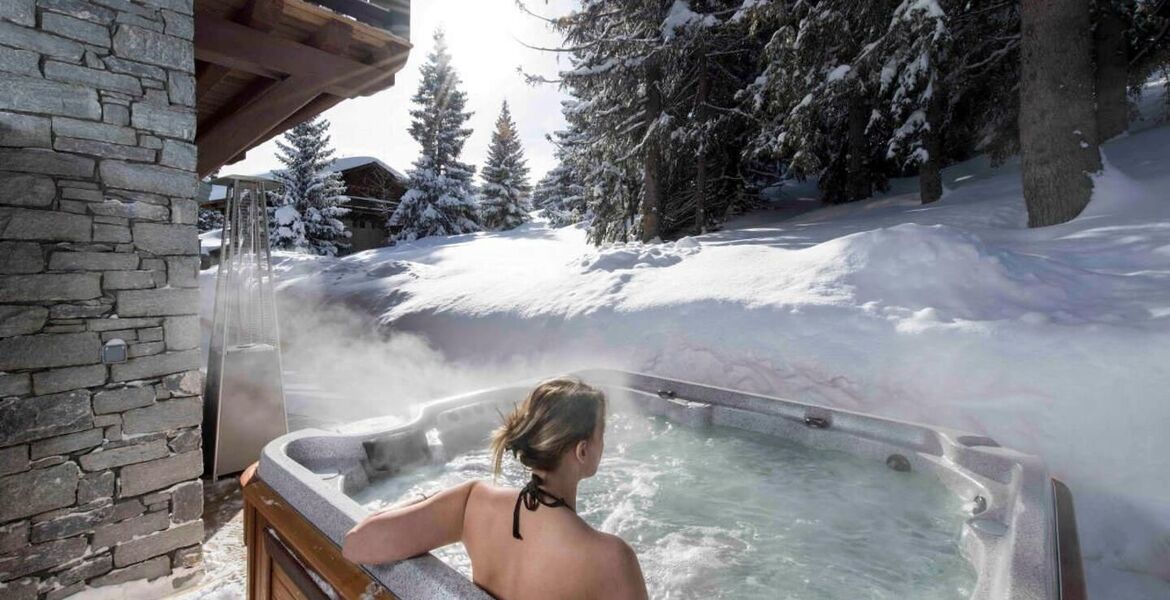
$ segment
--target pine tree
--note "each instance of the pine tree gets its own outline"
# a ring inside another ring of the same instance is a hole
[[[223,227],[224,218],[222,212],[217,210],[212,209],[200,208],[198,212],[197,226],[198,231],[202,233]]]
[[[748,57],[758,52],[761,45],[752,33],[752,18],[760,3],[746,3],[739,0],[680,0],[672,4],[662,27],[663,48],[670,71],[665,81],[666,111],[670,118],[666,204],[663,210],[666,234],[703,233],[733,212],[746,207],[745,194],[747,182],[743,175],[743,149],[747,144],[749,119],[735,108],[736,97],[758,74]]]
[[[561,163],[570,166],[575,182],[582,188],[587,209],[590,242],[599,244],[614,241],[666,239],[706,229],[746,202],[742,155],[751,116],[738,110],[733,97],[755,77],[752,49],[760,44],[747,16],[763,3],[728,0],[583,0],[576,11],[551,22],[562,35],[572,68],[561,72],[561,85],[575,100],[564,103],[563,112],[573,139],[562,151]]]
[[[529,220],[528,212],[531,187],[528,180],[528,170],[515,124],[505,101],[502,106],[490,144],[487,159],[481,172],[482,180],[479,202],[481,219],[484,227],[493,230],[504,230],[511,229]]]
[[[347,241],[351,234],[340,218],[350,211],[341,204],[346,204],[345,187],[339,173],[327,170],[332,161],[333,150],[329,148],[328,120],[316,119],[294,127],[285,134],[283,141],[278,141],[278,159],[287,167],[275,173],[281,190],[275,197],[271,211],[270,237],[271,247],[321,255],[333,256],[351,247]]]
[[[756,156],[782,160],[786,175],[798,179],[816,177],[825,201],[830,203],[849,202],[869,197],[875,189],[884,189],[890,172],[882,146],[883,132],[870,126],[878,92],[871,63],[864,52],[878,42],[890,22],[893,7],[891,1],[856,2],[852,0],[796,0],[787,6],[780,2],[767,10],[768,26],[774,33],[763,51],[764,70],[745,95],[747,112],[758,113],[763,125],[757,130],[752,149]]]
[[[584,191],[581,185],[575,182],[575,176],[568,164],[561,162],[544,176],[538,183],[532,193],[532,202],[535,207],[541,209],[542,216],[546,218],[552,227],[562,227],[580,222],[586,219],[586,208]]]
[[[418,107],[411,111],[412,121],[409,132],[421,147],[421,154],[408,173],[409,185],[397,208],[387,222],[395,241],[411,241],[429,236],[462,234],[481,230],[472,184],[475,168],[458,160],[471,130],[463,127],[472,114],[464,110],[467,100],[466,93],[459,89],[461,81],[452,64],[443,32],[438,29],[434,34],[434,48],[421,68],[421,82],[412,100]]]
[[[1018,36],[1001,36],[998,32],[1019,29],[1018,6],[1012,3],[979,5],[962,0],[905,0],[896,8],[884,37],[865,52],[877,78],[883,104],[869,125],[884,134],[886,157],[907,173],[918,172],[922,202],[929,203],[941,197],[941,169],[950,162],[967,159],[976,149],[986,151],[997,161],[1016,151],[1017,94],[1019,51]]]
[[[1093,51],[1089,0],[1058,0],[1054,2],[1022,2],[1022,58],[1020,84],[1020,134],[1023,189],[1030,227],[1039,227],[1063,223],[1076,217],[1090,201],[1093,188],[1091,174],[1101,169],[1095,108]]]
[[[588,236],[593,244],[659,237],[661,185],[656,185],[662,174],[661,149],[667,147],[661,102],[661,74],[667,70],[657,62],[661,49],[661,27],[667,8],[658,0],[584,0],[570,13],[551,22],[563,37],[571,68],[560,73],[563,88],[576,99],[563,104],[563,113],[574,135],[571,162],[580,166],[578,174],[587,194],[588,211],[592,214]]]
[[[945,75],[950,67],[952,38],[947,15],[939,2],[922,2],[906,0],[895,9],[889,29],[871,54],[880,62],[879,89],[886,102],[884,116],[888,118],[891,130],[888,136],[886,157],[904,168],[919,171],[920,197],[923,204],[937,201],[942,195],[941,167],[942,163],[942,137],[946,128],[948,89]]]

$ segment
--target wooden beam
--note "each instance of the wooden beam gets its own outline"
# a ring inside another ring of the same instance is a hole
[[[302,78],[316,85],[322,85],[331,94],[348,97],[360,95],[360,90],[368,87],[368,82],[384,74],[383,68],[369,65],[310,46],[289,40],[270,33],[263,33],[240,24],[213,16],[196,14],[196,59],[271,78],[280,78],[287,75]]]
[[[278,135],[327,111],[347,99],[341,97],[325,94],[318,97],[275,127],[252,144],[224,163],[226,165],[235,163],[244,160],[248,151],[270,140]],[[390,75],[389,81],[384,81],[386,88],[394,85],[394,76]]]
[[[198,124],[198,131],[207,131],[213,129],[220,122],[247,106],[267,92],[269,88],[278,84],[279,80],[272,80],[257,78],[225,103],[212,115]]]
[[[326,25],[315,32],[310,41],[311,46],[335,55],[343,55],[347,52],[352,40],[353,27],[339,21],[329,21]]]
[[[371,81],[362,89],[364,95],[380,91],[393,85],[394,76],[407,61],[410,50],[396,47],[384,47],[372,50],[373,60],[371,65],[382,70],[384,75],[377,80]]]
[[[325,94],[316,98],[273,128],[258,139],[250,146],[228,161],[229,164],[243,160],[247,151],[266,142],[280,134],[321,114],[345,100],[346,98]]]
[[[234,156],[242,149],[247,148],[277,125],[302,108],[320,94],[320,89],[305,85],[298,77],[290,77],[266,87],[263,92],[255,96],[247,105],[227,116],[197,136],[196,143],[199,147],[198,160],[198,173],[203,174],[208,173]]]
[[[285,4],[283,0],[248,0],[247,4],[237,12],[234,20],[249,27],[266,33],[272,31],[279,23],[283,16]]]
[[[229,68],[211,63],[204,62],[200,62],[196,69],[196,82],[197,98],[201,98],[212,91],[231,71]]]
[[[295,75],[278,82],[259,82],[255,88],[246,90],[221,110],[215,122],[208,124],[196,141],[200,147],[199,170],[212,169],[285,130],[284,124],[291,119],[298,119],[297,123],[304,121],[341,101],[343,97],[330,95],[320,96],[325,86],[320,76]],[[332,56],[347,49],[352,39],[352,26],[338,22],[330,22],[315,33],[308,48]],[[373,68],[377,82],[385,79],[385,72]]]
[[[409,14],[387,10],[375,4],[361,0],[313,0],[314,3],[354,18],[359,21],[388,31],[403,28],[409,28]]]

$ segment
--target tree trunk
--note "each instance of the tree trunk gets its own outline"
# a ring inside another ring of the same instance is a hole
[[[1063,223],[1076,217],[1090,201],[1093,185],[1090,175],[1101,168],[1095,112],[1093,54],[1089,0],[1023,0],[1021,11],[1021,62],[1019,122],[1023,189],[1030,227],[1039,227]]]
[[[865,131],[869,115],[863,99],[860,94],[855,94],[850,101],[848,109],[848,158],[846,168],[846,201],[856,201],[869,197],[873,192],[868,170],[868,149],[865,138]]]
[[[696,161],[695,196],[695,234],[705,233],[706,215],[707,160],[706,153],[706,139],[700,139]],[[705,49],[700,49],[699,66],[695,113],[701,123],[706,123],[706,104],[708,95],[709,81],[707,70],[707,61]]]
[[[641,214],[642,242],[648,242],[661,236],[661,186],[660,177],[661,153],[657,134],[648,131],[644,154],[643,195]],[[646,63],[646,124],[648,129],[656,126],[662,110],[662,102],[660,86],[661,71],[655,58],[651,57]]]
[[[947,100],[945,88],[940,83],[936,83],[927,110],[927,121],[929,128],[924,134],[923,147],[927,154],[927,160],[920,165],[919,176],[920,197],[922,204],[928,204],[940,200],[943,190],[942,185],[941,170],[943,161],[942,152],[943,126],[945,110]]]
[[[1095,32],[1096,68],[1096,116],[1099,140],[1104,141],[1116,136],[1125,131],[1128,125],[1128,109],[1127,86],[1128,81],[1125,30],[1125,23],[1114,5],[1109,0],[1098,0],[1097,22]]]

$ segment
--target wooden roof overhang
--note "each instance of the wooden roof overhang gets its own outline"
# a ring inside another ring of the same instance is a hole
[[[405,65],[411,46],[409,39],[409,0],[315,0],[195,0],[195,50],[196,66],[198,174],[204,177],[224,165],[243,159],[246,151],[315,116],[346,99],[373,94],[393,86],[395,74]]]

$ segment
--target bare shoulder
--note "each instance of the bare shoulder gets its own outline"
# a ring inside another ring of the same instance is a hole
[[[479,518],[498,514],[502,507],[515,501],[517,490],[499,486],[488,480],[477,480],[468,483],[469,489],[467,503],[468,511],[474,513]]]
[[[603,581],[603,597],[618,599],[643,600],[647,595],[644,578],[636,554],[627,542],[612,534],[598,532],[596,540],[598,551],[594,555],[597,561],[598,572],[612,574]]]
[[[618,536],[611,534],[598,531],[597,542],[599,546],[597,556],[608,562],[605,566],[612,567],[638,565],[638,562],[636,554],[630,545]]]
[[[514,497],[517,491],[509,488],[499,486],[487,480],[474,480],[463,485],[469,485],[470,494],[470,498],[475,501],[487,501],[496,500],[507,497]]]

